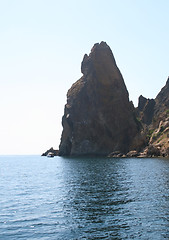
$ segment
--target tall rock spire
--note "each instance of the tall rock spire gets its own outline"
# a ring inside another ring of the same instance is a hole
[[[81,69],[83,76],[76,82],[72,85],[67,94],[67,103],[65,106],[64,115],[62,119],[63,130],[59,150],[59,155],[84,155],[91,154],[106,155],[113,151],[128,152],[132,143],[133,139],[138,133],[138,127],[134,115],[134,107],[129,101],[128,93],[122,76],[117,66],[112,52],[109,46],[105,42],[101,42],[94,45],[89,56],[86,53],[82,62]]]

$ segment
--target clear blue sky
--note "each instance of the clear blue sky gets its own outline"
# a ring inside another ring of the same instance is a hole
[[[67,91],[73,83],[81,77],[80,68],[84,53],[89,53],[94,43],[105,41],[111,47],[118,66],[124,78],[129,94],[131,100],[137,105],[138,98],[141,94],[146,97],[153,99],[165,84],[169,73],[168,65],[169,61],[169,0],[163,0],[65,0],[61,1],[55,0],[0,0],[0,110],[1,114],[0,121],[0,154],[40,154],[52,146],[58,148],[62,129],[61,120],[63,114]]]

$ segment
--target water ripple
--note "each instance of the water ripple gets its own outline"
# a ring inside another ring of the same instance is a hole
[[[47,159],[34,156],[30,157],[21,157],[0,157],[1,175],[0,188],[1,192],[0,205],[0,239],[6,240],[29,239],[48,239],[52,240],[61,239],[115,239],[119,240],[124,239],[169,239],[169,161],[166,159],[120,159],[88,158],[84,159],[80,158],[61,158]]]

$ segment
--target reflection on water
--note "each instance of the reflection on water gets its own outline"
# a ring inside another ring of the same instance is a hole
[[[156,159],[121,159],[120,161],[117,159],[94,159],[87,159],[82,163],[80,158],[75,160],[76,168],[69,168],[69,161],[67,167],[71,173],[65,176],[65,181],[71,190],[67,192],[66,198],[70,200],[64,206],[65,211],[68,209],[76,220],[72,220],[74,224],[73,229],[78,228],[83,229],[82,237],[91,237],[95,235],[101,239],[106,238],[125,239],[140,238],[145,239],[148,235],[152,239],[168,238],[169,236],[166,227],[168,230],[168,188],[168,179],[169,165],[168,161]],[[163,167],[159,167],[162,163]]]
[[[117,159],[95,158],[63,158],[57,157],[53,159],[39,158],[41,157],[18,157],[0,158],[1,172],[1,178],[0,189],[2,193],[0,216],[0,239],[18,239],[19,237],[25,239],[133,239],[169,239],[169,160],[165,159]]]

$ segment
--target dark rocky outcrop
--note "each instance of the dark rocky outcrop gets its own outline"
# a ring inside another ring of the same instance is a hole
[[[143,123],[148,124],[146,125],[150,125],[151,124],[154,112],[155,100],[153,99],[148,99],[145,105],[143,112],[143,120],[142,118]]]
[[[138,105],[138,109],[140,112],[143,111],[144,108],[147,102],[147,98],[146,98],[141,95],[139,98]]]
[[[154,109],[155,105],[156,104],[154,99],[147,99],[141,95],[139,98],[138,109],[140,115],[140,119],[144,124],[149,125],[151,124],[154,113]]]
[[[131,150],[135,150],[139,145],[139,137],[140,126],[135,116],[135,110],[133,104],[129,100],[128,92],[125,85],[123,78],[117,66],[111,50],[105,42],[101,42],[100,44],[95,44],[91,51],[90,55],[85,55],[82,62],[81,69],[83,76],[76,82],[72,85],[67,94],[67,103],[65,106],[64,115],[62,119],[63,130],[61,138],[61,142],[59,148],[59,155],[63,156],[76,155],[85,155],[90,154],[107,155],[112,152],[117,151],[121,153],[126,153]],[[134,141],[136,137],[138,141]]]
[[[54,150],[52,146],[51,148],[42,154],[41,156],[50,156],[48,157],[58,156],[58,152],[60,152],[58,150]]]

